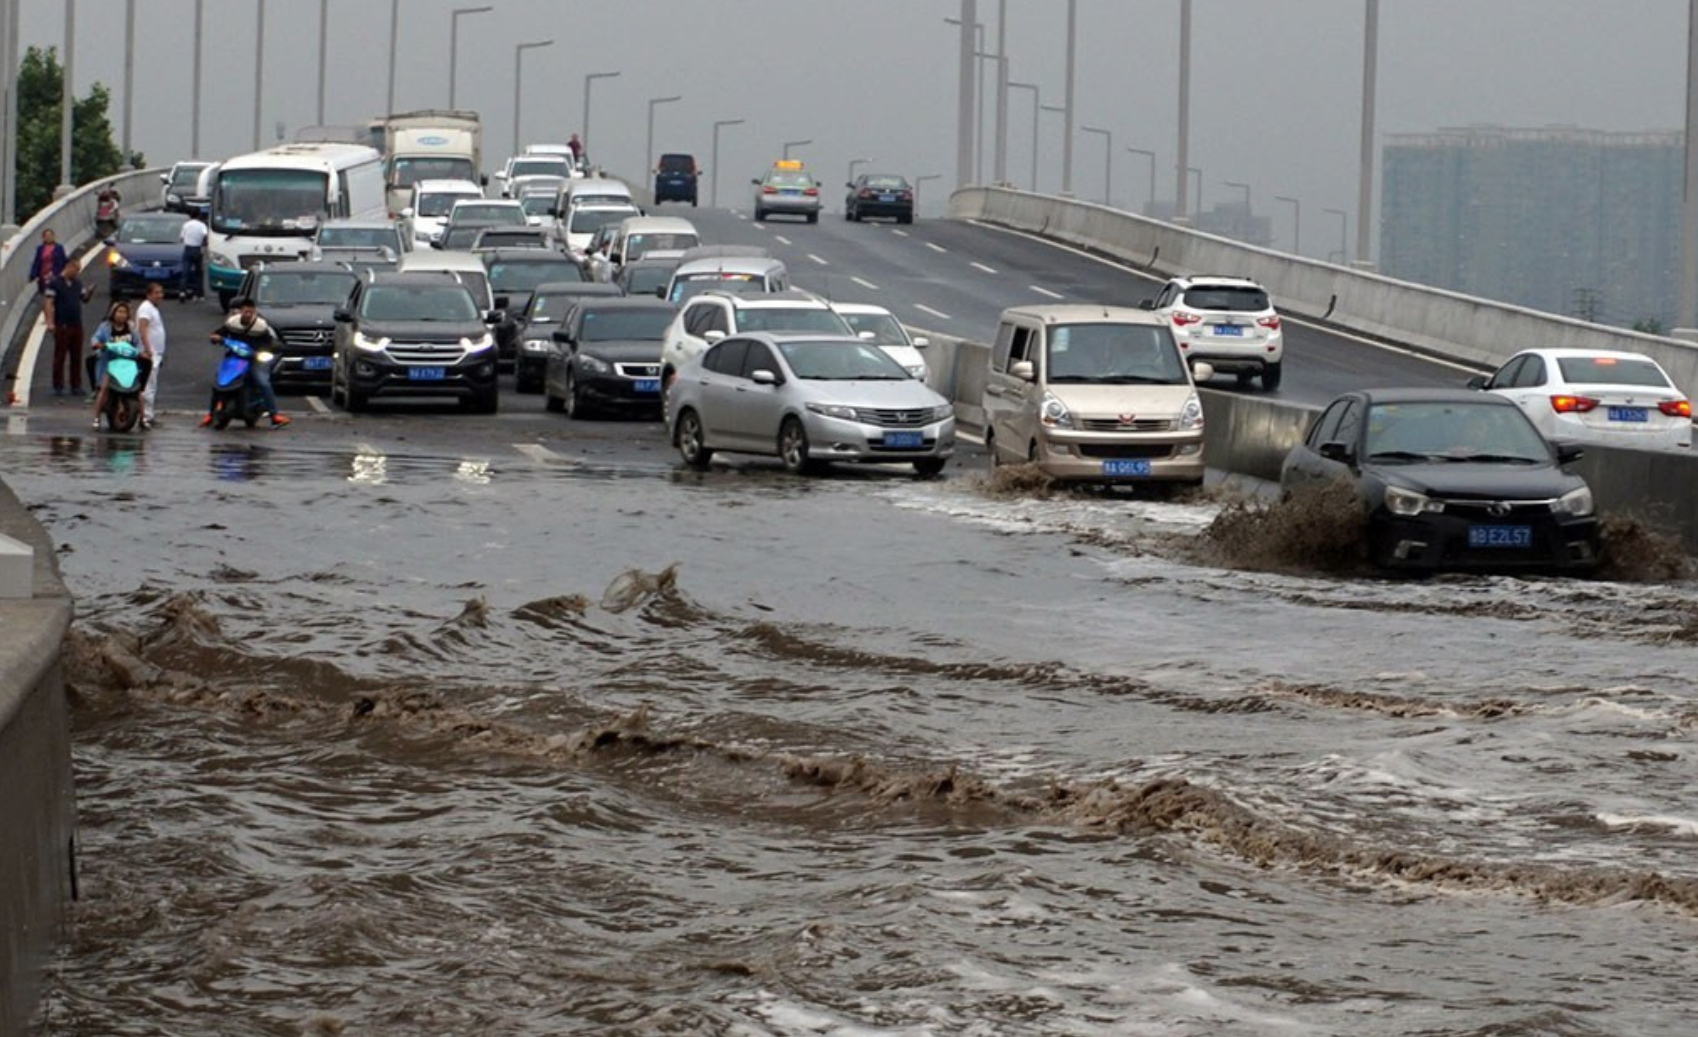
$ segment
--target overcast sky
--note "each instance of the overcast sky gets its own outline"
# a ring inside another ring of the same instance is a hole
[[[623,76],[595,84],[591,153],[615,172],[640,170],[648,98],[681,93],[685,101],[658,109],[656,149],[694,151],[706,166],[713,120],[744,118],[722,134],[723,204],[746,204],[747,181],[794,139],[816,142],[797,151],[829,186],[842,182],[850,158],[874,156],[880,169],[955,179],[956,70],[956,0],[402,0],[396,104],[401,109],[446,105],[450,10],[487,2],[494,13],[462,17],[459,103],[483,112],[487,165],[497,165],[511,147],[514,43],[553,38],[554,46],[526,54],[523,140],[557,140],[580,129],[584,72],[619,70]],[[1683,123],[1687,0],[1382,0],[1379,95],[1381,134],[1473,123],[1568,124],[1607,130],[1678,129]],[[1321,209],[1355,210],[1364,0],[1194,0],[1192,164],[1203,169],[1203,204],[1240,196],[1221,181],[1249,182],[1257,212],[1272,216],[1281,246],[1290,245],[1291,213],[1274,195],[1301,199],[1306,253],[1337,248],[1338,220]],[[1079,0],[1078,122],[1113,130],[1116,203],[1141,204],[1148,191],[1148,159],[1125,152],[1127,145],[1158,151],[1157,190],[1171,199],[1176,131],[1178,0]],[[134,143],[154,164],[188,156],[193,0],[139,0]],[[255,0],[207,0],[202,151],[217,158],[251,148]],[[384,108],[390,7],[381,0],[331,0],[327,123],[358,123]],[[263,139],[315,121],[319,0],[267,0]],[[1062,103],[1066,0],[1009,0],[1010,78],[1040,83],[1046,104]],[[78,0],[76,76],[79,93],[97,78],[114,90],[114,123],[122,110],[124,0]],[[60,44],[65,0],[20,0],[25,44]],[[1021,187],[1030,178],[1030,93],[1013,94],[1008,167]],[[1075,192],[1093,200],[1103,193],[1103,141],[1091,134],[1075,145]],[[1045,113],[1039,139],[1042,189],[1059,189],[1061,117]],[[978,0],[990,50],[995,48],[997,0]]]

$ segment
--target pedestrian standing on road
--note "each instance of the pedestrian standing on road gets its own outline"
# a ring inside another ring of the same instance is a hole
[[[202,219],[200,209],[190,214],[180,231],[180,240],[184,250],[184,286],[180,298],[201,298],[204,293],[204,251],[209,229]]]
[[[583,145],[576,133],[570,135],[567,145],[572,154],[574,167],[582,168],[583,154]]]
[[[94,392],[94,429],[100,429],[100,415],[104,409],[106,392],[104,347],[111,341],[128,341],[139,346],[129,304],[121,300],[112,304],[106,319],[97,329],[92,339],[92,351],[88,361],[89,374]],[[147,384],[150,362],[143,357],[138,364],[143,386]]]
[[[29,269],[29,276],[36,284],[40,293],[45,293],[48,281],[61,273],[66,262],[66,253],[62,246],[56,242],[55,233],[50,229],[43,229],[41,236],[41,241],[36,250]]]
[[[83,303],[93,296],[94,286],[84,284],[80,278],[80,262],[72,259],[65,262],[60,272],[49,279],[43,293],[43,319],[48,332],[53,338],[52,384],[54,396],[81,396],[83,323]]]
[[[166,353],[167,339],[166,329],[157,303],[164,298],[164,287],[157,281],[148,284],[144,300],[136,310],[137,328],[143,356],[152,360],[151,374],[146,382],[142,393],[143,409],[142,427],[146,430],[156,426],[155,403],[158,385]]]

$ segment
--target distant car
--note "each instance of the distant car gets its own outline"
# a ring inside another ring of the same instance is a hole
[[[596,202],[577,205],[557,223],[557,232],[563,236],[567,250],[581,260],[586,254],[592,239],[597,231],[610,224],[614,226],[628,217],[640,215],[639,210],[633,205]]]
[[[553,225],[554,219],[553,214],[558,192],[550,189],[527,188],[526,193],[520,196],[519,200],[530,226],[539,228]]]
[[[528,227],[528,220],[520,203],[515,200],[463,199],[453,203],[441,233],[433,243],[436,248],[459,249],[468,248],[477,229],[492,226]]]
[[[1469,380],[1469,388],[1483,389],[1515,402],[1548,440],[1604,446],[1679,451],[1691,450],[1693,429],[1691,404],[1654,359],[1632,352],[1565,349],[1544,349],[1519,352],[1489,377],[1481,376]]]
[[[855,334],[844,320],[820,297],[798,290],[742,296],[736,293],[710,290],[695,297],[681,307],[668,329],[662,357],[663,388],[686,363],[720,339],[755,331],[786,332],[854,339]]]
[[[522,311],[509,311],[509,315],[515,319],[518,348],[515,369],[517,387],[519,392],[536,392],[542,387],[545,368],[550,354],[557,349],[552,335],[569,315],[576,304],[586,298],[615,298],[624,296],[618,285],[580,281],[540,283],[532,294],[529,306]]]
[[[718,288],[739,292],[760,293],[782,291],[791,287],[786,264],[769,256],[750,256],[738,255],[689,257],[700,249],[687,250],[670,280],[664,296],[675,305],[681,304],[686,298],[703,290]]]
[[[532,294],[538,285],[551,282],[566,282],[585,279],[581,268],[567,256],[555,250],[521,248],[501,249],[480,253],[489,277],[489,282],[495,297],[495,309],[504,311],[504,319],[496,326],[500,360],[505,364],[517,362],[520,317],[528,309]],[[521,391],[536,391],[540,386],[538,379],[522,379]]]
[[[898,223],[911,224],[914,217],[914,193],[912,185],[902,176],[891,174],[863,174],[847,184],[848,192],[845,202],[844,219],[854,222],[877,217],[895,219]]]
[[[928,366],[920,351],[930,347],[929,339],[923,336],[915,337],[886,308],[872,304],[832,302],[831,307],[846,321],[857,336],[879,346],[915,378],[922,381],[927,380]]]
[[[162,206],[166,211],[186,214],[193,211],[196,191],[204,171],[213,167],[216,163],[191,161],[176,162],[167,173],[161,174],[162,190]]]
[[[653,197],[656,204],[671,201],[687,202],[693,207],[697,206],[699,169],[693,155],[685,153],[668,153],[660,156],[656,166]]]
[[[465,407],[487,415],[497,412],[499,400],[494,336],[486,325],[495,315],[480,312],[471,290],[452,273],[376,273],[357,283],[346,305],[336,312],[337,330],[331,394],[334,402],[351,412],[363,412],[374,398],[451,397]]]
[[[187,290],[184,249],[180,241],[181,229],[188,219],[182,214],[153,212],[124,216],[112,236],[106,240],[104,260],[109,274],[109,293],[113,298],[141,296],[150,283],[161,283],[169,293],[179,294]]]
[[[671,305],[653,297],[586,298],[575,304],[566,321],[551,334],[557,346],[547,361],[544,389],[547,408],[580,419],[601,411],[637,412],[659,416],[661,407],[659,364],[662,337],[674,311]]]
[[[669,438],[690,467],[705,467],[716,450],[778,456],[790,472],[810,472],[827,462],[908,462],[924,477],[939,474],[954,450],[955,424],[951,402],[912,377],[875,345],[849,338],[749,333],[722,340],[684,366],[666,399]]]
[[[524,154],[510,158],[504,169],[496,173],[496,177],[502,184],[503,197],[518,199],[531,187],[545,187],[557,191],[573,178],[573,170],[570,160],[565,156],[549,154]]]
[[[1279,388],[1283,369],[1283,324],[1266,290],[1252,279],[1228,276],[1194,275],[1170,279],[1155,298],[1142,304],[1169,321],[1180,349],[1191,362],[1207,360],[1216,373],[1234,373],[1242,386],[1258,377],[1265,392]]]
[[[461,200],[482,200],[483,190],[477,183],[467,180],[421,180],[412,184],[409,204],[401,213],[402,218],[411,226],[415,244],[431,245],[441,233],[454,203]]]
[[[667,250],[649,253],[639,260],[623,264],[615,275],[613,282],[621,287],[628,296],[655,295],[657,291],[665,292],[674,271],[681,261],[681,252]]]
[[[1552,446],[1513,402],[1490,393],[1440,389],[1379,389],[1350,392],[1335,399],[1315,420],[1302,443],[1292,448],[1282,465],[1281,484],[1285,489],[1343,480],[1353,485],[1367,515],[1368,560],[1378,567],[1398,569],[1588,569],[1598,561],[1598,523],[1593,496],[1585,481],[1560,467],[1581,456],[1578,446]]]
[[[262,264],[247,271],[237,294],[254,299],[280,341],[279,355],[272,369],[273,384],[278,388],[328,389],[332,380],[336,310],[345,306],[359,278],[355,271],[339,262],[287,262],[274,264]]]
[[[323,222],[314,233],[314,248],[322,250],[353,249],[357,250],[390,249],[397,259],[406,252],[411,250],[401,225],[391,220],[364,220],[336,219]]]
[[[822,204],[818,182],[806,171],[800,162],[786,160],[778,162],[763,176],[752,181],[756,188],[753,203],[753,213],[755,221],[763,221],[771,214],[803,216],[808,223],[817,223]]]

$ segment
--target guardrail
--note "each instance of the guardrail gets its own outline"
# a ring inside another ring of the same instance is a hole
[[[1093,251],[1154,272],[1207,272],[1252,277],[1269,290],[1282,311],[1483,369],[1495,367],[1520,350],[1533,347],[1626,350],[1653,356],[1689,398],[1698,398],[1698,346],[1679,340],[1614,328],[1403,281],[1368,272],[1277,252],[1096,204],[1002,188],[972,187],[959,190],[951,196],[950,215],[1028,232]]]
[[[119,174],[82,186],[41,210],[0,248],[0,368],[8,391],[15,376],[14,346],[19,334],[40,311],[40,304],[27,273],[42,231],[51,229],[68,254],[74,254],[94,240],[97,195],[106,185],[114,186],[122,197],[124,210],[132,212],[158,208],[162,197],[161,174],[168,171],[162,167]]]

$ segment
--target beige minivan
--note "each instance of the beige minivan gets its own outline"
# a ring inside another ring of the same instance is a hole
[[[1089,305],[1014,307],[1003,312],[989,362],[984,397],[986,447],[992,466],[1031,461],[1052,477],[1063,481],[1119,484],[1153,482],[1200,485],[1204,478],[1203,412],[1192,374],[1164,320],[1138,309]],[[1205,380],[1213,374],[1207,362],[1195,364],[1195,378]]]

